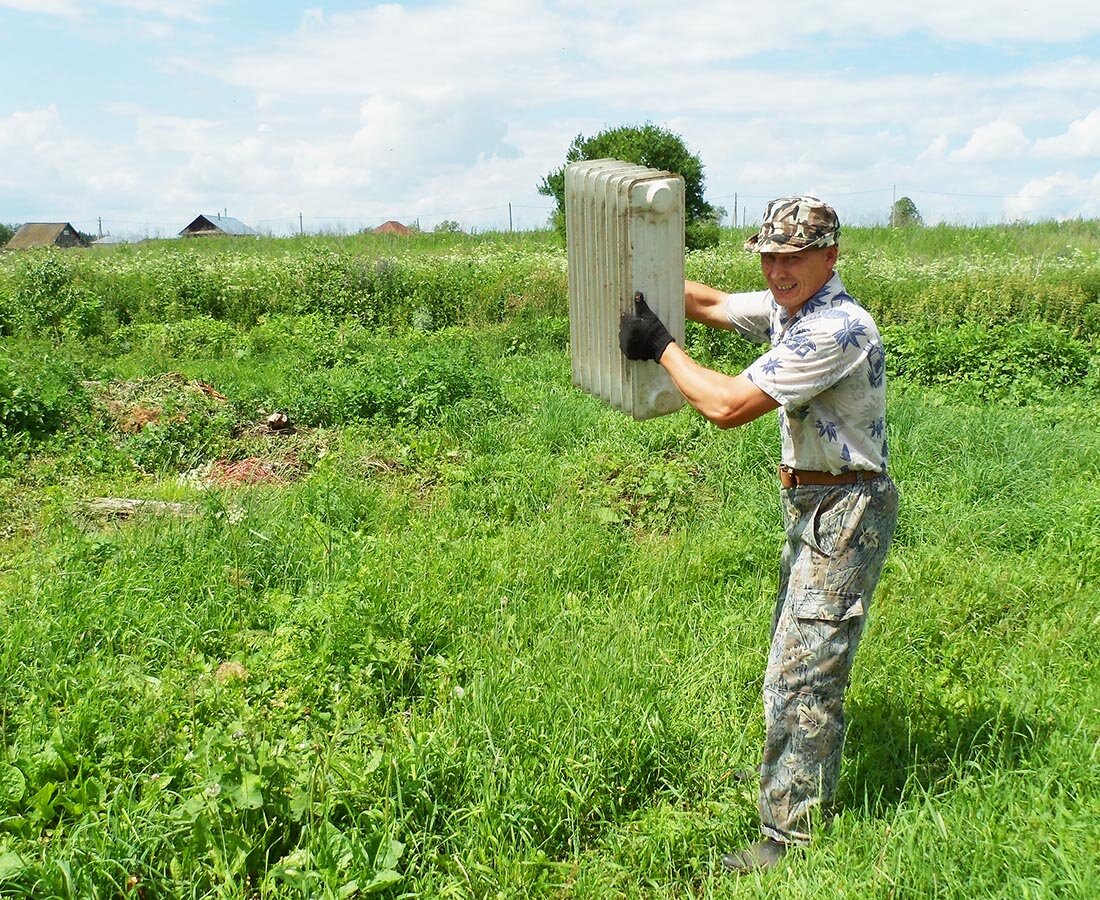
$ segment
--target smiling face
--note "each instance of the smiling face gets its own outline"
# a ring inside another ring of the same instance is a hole
[[[800,309],[802,305],[819,291],[832,275],[838,255],[838,246],[833,246],[781,253],[767,252],[760,254],[762,273],[777,304],[792,316]]]

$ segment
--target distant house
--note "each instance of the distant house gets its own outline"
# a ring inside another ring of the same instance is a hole
[[[124,238],[119,237],[108,234],[99,237],[91,243],[93,247],[112,246],[128,243]]]
[[[27,249],[53,246],[61,248],[80,247],[88,247],[89,243],[71,224],[67,223],[25,223],[18,229],[5,246],[6,249]]]
[[[182,237],[209,236],[216,235],[239,236],[259,236],[259,232],[235,218],[218,215],[200,215],[178,233]]]
[[[399,222],[391,220],[373,229],[373,233],[377,234],[410,235],[413,233],[411,229]]]

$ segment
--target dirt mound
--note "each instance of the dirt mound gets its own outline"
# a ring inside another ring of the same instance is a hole
[[[84,386],[90,391],[93,397],[106,411],[109,421],[120,431],[126,434],[136,434],[152,423],[183,422],[190,416],[200,412],[208,414],[227,403],[227,398],[210,385],[176,372],[169,372],[161,375],[125,381],[101,382],[85,382]]]

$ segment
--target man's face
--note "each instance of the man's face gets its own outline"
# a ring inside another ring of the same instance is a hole
[[[792,315],[828,281],[832,274],[838,255],[838,246],[808,249],[795,252],[760,254],[762,273],[777,304]]]

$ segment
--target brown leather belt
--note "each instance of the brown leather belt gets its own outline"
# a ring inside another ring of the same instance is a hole
[[[820,471],[795,469],[781,464],[778,469],[779,478],[782,488],[787,489],[802,485],[835,485],[848,484],[872,480],[879,477],[882,473],[867,471],[854,471],[838,474]]]

